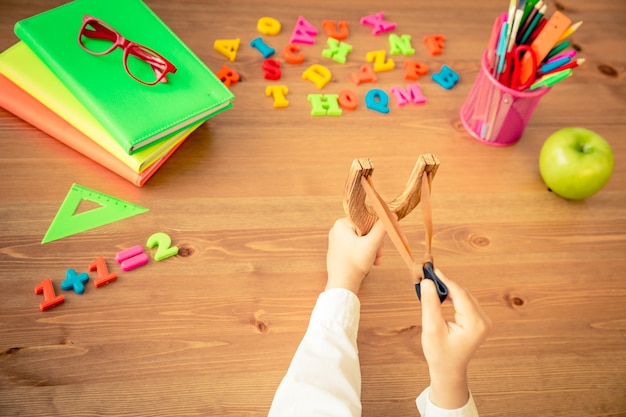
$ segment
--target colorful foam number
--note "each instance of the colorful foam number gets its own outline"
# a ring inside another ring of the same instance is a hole
[[[240,38],[235,38],[237,39],[217,40],[214,41],[214,50],[218,52],[223,55],[231,61],[235,61],[236,57],[240,44]]]
[[[269,17],[263,17],[258,20],[257,25],[257,29],[261,34],[270,36],[274,36],[279,34],[281,30],[281,23],[277,20],[273,18]]]
[[[311,116],[339,116],[343,113],[339,106],[338,99],[338,94],[308,94],[308,100],[312,106]]]
[[[350,90],[345,89],[341,91],[338,96],[338,102],[341,107],[347,110],[355,110],[358,106],[359,102],[359,98],[357,94]]]
[[[303,16],[299,16],[291,36],[290,43],[296,43],[307,44],[311,45],[315,43],[315,39],[318,33],[317,28],[307,21]]]
[[[262,54],[263,58],[267,58],[271,56],[275,53],[275,49],[267,45],[264,40],[260,37],[257,37],[250,42],[250,46],[254,47],[256,49]]]
[[[369,82],[376,83],[377,79],[376,75],[371,65],[363,64],[358,72],[353,72],[351,75],[351,79],[355,85],[359,85],[365,82]]]
[[[63,295],[56,295],[52,281],[49,277],[36,285],[35,290],[35,294],[43,294],[44,301],[40,303],[40,310],[44,311],[54,307],[60,304],[64,303],[65,299]]]
[[[341,21],[337,22],[333,20],[322,20],[322,26],[326,33],[327,37],[336,39],[337,40],[343,40],[347,38],[349,34],[348,25],[350,24],[346,21]],[[339,27],[339,30],[336,28]]]
[[[240,79],[240,75],[235,71],[230,68],[224,64],[220,70],[215,75],[223,82],[226,87],[230,87],[233,84],[237,83]]]
[[[148,239],[146,245],[149,248],[153,248],[157,245],[157,250],[154,256],[155,261],[159,261],[177,255],[179,250],[177,246],[172,246],[171,237],[167,234],[162,232],[158,232],[151,235]]]
[[[401,54],[407,56],[411,56],[415,54],[415,50],[411,44],[411,35],[406,34],[399,36],[395,33],[389,34],[390,54],[393,55],[397,55]]]
[[[272,96],[274,100],[273,104],[274,108],[283,108],[288,107],[289,101],[284,97],[288,94],[288,89],[286,85],[279,85],[277,86],[273,85],[266,88],[266,96]]]
[[[393,70],[395,67],[395,62],[390,58],[386,60],[386,51],[382,50],[376,51],[371,51],[366,54],[366,58],[367,62],[373,63],[374,72],[380,72]]]
[[[409,60],[405,60],[404,63],[405,71],[404,78],[407,80],[411,80],[415,81],[419,79],[419,77],[424,75],[428,72],[429,68],[427,64],[421,62]]]
[[[432,79],[437,83],[444,88],[449,90],[456,85],[460,78],[458,74],[448,66],[444,64],[441,69],[439,73],[432,74]]]
[[[345,64],[347,59],[347,55],[352,51],[352,46],[344,42],[342,42],[334,38],[328,37],[327,42],[328,48],[323,50],[322,51],[322,55],[335,61],[341,64]]]
[[[295,65],[300,64],[305,60],[306,54],[301,51],[300,47],[296,44],[290,43],[284,47],[282,55],[286,62],[290,63]]]
[[[136,245],[119,252],[115,255],[115,260],[121,264],[122,271],[129,271],[145,264],[149,261],[149,257],[144,251],[142,245]],[[171,238],[166,233],[158,232],[151,235],[148,239],[146,245],[150,248],[157,246],[154,256],[155,261],[160,261],[178,254],[178,248],[171,245]],[[52,281],[49,277],[44,280],[35,286],[35,294],[43,294],[44,300],[39,307],[42,312],[65,302],[65,297],[62,295],[56,295]],[[78,294],[83,294],[85,290],[85,285],[89,279],[89,272],[78,273],[73,269],[67,269],[65,278],[61,284],[61,289],[67,291],[72,290]],[[108,270],[104,257],[100,256],[89,264],[89,271],[97,271],[97,277],[94,281],[94,286],[97,288],[110,283],[117,279],[117,274]]]
[[[406,89],[400,86],[395,86],[390,89],[391,93],[395,96],[397,105],[400,107],[410,103],[417,104],[421,104],[426,102],[426,98],[422,94],[419,84],[415,83],[413,84],[409,84]]]
[[[100,256],[89,264],[89,271],[97,271],[97,277],[94,281],[94,287],[98,288],[114,281],[117,279],[117,274],[113,272],[109,272],[108,268],[105,261],[104,257]]]
[[[313,64],[303,72],[302,77],[303,79],[308,80],[314,83],[318,88],[318,89],[322,89],[331,79],[332,75],[329,69],[323,65],[317,64]]]
[[[377,35],[384,32],[390,31],[396,28],[396,24],[392,22],[386,21],[384,19],[384,12],[380,12],[373,15],[364,16],[360,20],[360,24],[368,25],[373,27],[372,34]]]
[[[433,35],[426,35],[423,40],[431,56],[439,55],[442,53],[445,41],[445,36],[440,34],[435,34]]]
[[[263,61],[262,68],[264,72],[264,78],[272,80],[280,80],[281,76],[280,62],[277,60],[269,58]]]
[[[61,288],[66,291],[70,290],[74,290],[75,294],[83,294],[85,290],[85,284],[89,279],[89,275],[86,273],[78,273],[73,269],[67,269],[66,273],[66,277],[61,284]]]
[[[378,112],[383,114],[387,114],[390,110],[388,106],[389,99],[388,94],[384,91],[380,89],[372,89],[367,92],[365,99],[366,103],[366,107],[370,109]]]

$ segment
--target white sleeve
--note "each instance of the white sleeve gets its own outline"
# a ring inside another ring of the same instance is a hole
[[[361,415],[361,377],[357,343],[357,337],[360,314],[360,303],[356,295],[349,290],[336,288],[321,293],[312,312],[308,328],[294,356],[287,372],[277,390],[268,417],[288,417],[321,416],[352,417]]]
[[[421,417],[479,417],[478,412],[471,393],[470,391],[468,402],[463,407],[452,410],[441,409],[431,402],[429,397],[430,387],[428,387],[422,392],[416,400],[417,407]]]

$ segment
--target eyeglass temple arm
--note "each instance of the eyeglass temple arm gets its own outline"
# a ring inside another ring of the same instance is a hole
[[[89,24],[95,29],[91,30],[85,27],[82,32],[86,37],[94,39],[98,39],[107,40],[113,42],[117,41],[117,34],[99,23],[94,21]]]

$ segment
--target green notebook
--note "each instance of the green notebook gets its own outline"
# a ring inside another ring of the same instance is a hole
[[[18,22],[15,26],[15,34],[26,43],[112,135],[129,154],[185,128],[204,120],[232,106],[233,94],[204,64],[165,24],[142,0],[76,0]],[[144,85],[129,76],[124,66],[122,47],[106,55],[98,56],[86,52],[78,43],[79,33],[85,15],[90,15],[106,23],[127,39],[147,47],[159,53],[176,66],[177,71],[166,75],[168,82],[150,86]]]

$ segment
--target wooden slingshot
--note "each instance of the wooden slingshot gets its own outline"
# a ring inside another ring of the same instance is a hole
[[[358,235],[364,235],[369,232],[378,218],[373,208],[366,204],[366,192],[362,185],[362,178],[369,178],[373,173],[374,167],[369,158],[353,159],[346,185],[343,204],[346,215],[354,225]],[[387,204],[391,212],[395,213],[399,221],[410,213],[419,203],[421,199],[422,177],[426,172],[432,182],[440,163],[437,157],[432,154],[425,154],[419,156],[403,192]]]
[[[352,164],[345,191],[344,209],[348,218],[353,224],[358,235],[365,235],[370,231],[376,221],[380,218],[389,236],[401,255],[407,266],[414,283],[417,296],[421,299],[420,283],[422,279],[431,279],[435,284],[440,301],[444,301],[448,293],[448,289],[435,273],[431,251],[432,243],[432,217],[430,199],[431,182],[439,165],[438,158],[430,153],[419,157],[403,192],[389,203],[385,202],[375,189],[371,177],[373,170],[373,165],[369,159],[355,159]],[[418,205],[422,200],[422,213],[425,230],[425,250],[423,263],[419,263],[415,261],[408,242],[401,230],[398,221],[407,215]],[[372,200],[373,207],[366,205],[365,201],[368,194]]]

